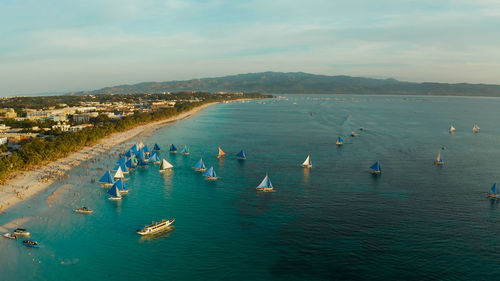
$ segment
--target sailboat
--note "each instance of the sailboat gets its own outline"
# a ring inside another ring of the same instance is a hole
[[[213,166],[211,167],[203,174],[206,178],[208,180],[217,180],[218,178],[218,177],[213,167]]]
[[[151,152],[149,149],[149,148],[146,144],[143,148],[143,150],[146,156],[149,156]]]
[[[142,159],[139,159],[137,166],[140,168],[146,168],[148,165],[149,164]]]
[[[435,160],[434,163],[436,165],[444,165],[444,161],[441,156],[441,154],[439,151],[438,154],[436,158],[436,162]]]
[[[125,164],[125,165],[129,170],[129,171],[133,170],[136,166],[132,159],[129,159]]]
[[[371,167],[370,165],[371,173],[375,175],[381,174],[381,167],[379,161],[376,161]]]
[[[340,136],[339,136],[336,142],[337,147],[338,146],[342,146],[344,143],[344,141],[342,137]]]
[[[311,168],[312,168],[312,162],[310,158],[310,156],[309,154],[303,163],[302,162],[302,167]]]
[[[246,155],[242,149],[237,155],[236,155],[239,160],[245,160],[247,159]]]
[[[150,159],[148,160],[154,164],[160,164],[160,159],[156,153],[153,153]]]
[[[453,125],[450,125],[449,129],[449,133],[454,133],[456,129]]]
[[[225,153],[226,154],[219,146],[218,149],[218,153],[217,158],[220,158],[218,159],[225,157]]]
[[[262,181],[256,188],[258,191],[269,192],[274,192],[274,188],[271,182],[270,178],[266,172],[266,175],[264,179]]]
[[[172,153],[177,153],[178,151],[174,144],[173,143],[170,147],[169,152]]]
[[[493,198],[495,199],[500,198],[500,189],[496,187],[496,183],[494,183],[494,184],[491,188],[491,192],[488,192],[488,193],[487,197],[489,198]]]
[[[116,171],[115,175],[112,177],[116,180],[119,179],[123,179],[124,177],[123,171],[122,170],[120,166],[119,166],[117,170]]]
[[[108,199],[111,200],[121,200],[122,198],[120,192],[117,187],[115,183],[108,191],[107,193],[111,195]]]
[[[185,155],[189,155],[190,154],[187,146],[184,146],[183,151],[182,149],[181,154]]]
[[[153,151],[158,152],[160,151],[160,146],[159,148],[158,144],[155,143],[153,150]]]
[[[206,171],[206,167],[202,160],[202,158],[200,158],[200,160],[192,167],[197,171]]]
[[[479,133],[480,131],[480,127],[476,124],[474,124],[473,129],[472,128],[473,133]]]
[[[121,166],[125,165],[125,164],[127,160],[127,159],[124,155],[124,157],[122,157],[119,161],[115,162]]]
[[[169,170],[174,167],[173,166],[173,165],[164,159],[163,158],[160,168],[159,172],[164,172]]]
[[[120,180],[116,181],[117,182],[113,185],[115,186],[115,184],[120,193],[128,193],[128,189],[122,180],[121,178]]]
[[[115,182],[112,176],[111,175],[110,171],[107,171],[99,181],[100,185],[105,187],[112,186]]]
[[[124,165],[118,164],[120,165],[115,166],[114,170],[117,171],[119,167],[120,168],[121,168],[122,171],[124,175],[127,174],[129,174],[129,170],[127,166],[123,164]]]
[[[133,153],[131,149],[129,149],[125,154],[124,156],[128,158],[130,158],[131,157]]]

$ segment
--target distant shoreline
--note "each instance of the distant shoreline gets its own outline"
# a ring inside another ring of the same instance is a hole
[[[100,155],[108,151],[115,146],[138,136],[150,134],[156,130],[177,121],[195,116],[204,109],[219,102],[213,102],[201,105],[188,111],[169,118],[149,123],[144,125],[140,125],[128,130],[110,135],[90,146],[86,146],[78,151],[72,153],[68,156],[38,167],[29,170],[20,171],[15,174],[15,177],[9,180],[4,184],[0,185],[0,214],[13,206],[30,198],[49,187],[58,180],[64,179],[69,171],[83,162]],[[50,175],[50,179],[42,181],[41,178],[45,175]],[[250,99],[237,99],[228,101],[231,102]]]

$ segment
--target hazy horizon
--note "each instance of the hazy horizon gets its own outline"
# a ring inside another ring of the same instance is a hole
[[[263,71],[304,72],[316,74],[387,78],[413,82],[475,83],[500,84],[497,73],[500,68],[500,53],[496,28],[500,23],[500,3],[488,0],[475,1],[453,0],[436,3],[432,1],[419,1],[415,3],[403,3],[394,0],[370,1],[249,1],[243,3],[231,1],[154,1],[103,1],[69,2],[57,0],[50,3],[8,0],[0,2],[0,13],[3,23],[0,27],[3,37],[0,47],[0,96],[27,95],[48,92],[66,92],[98,89],[102,87],[151,81],[185,80]]]

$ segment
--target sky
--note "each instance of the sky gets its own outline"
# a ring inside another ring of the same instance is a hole
[[[343,0],[252,0],[248,1],[232,0],[80,0],[0,0],[0,96],[48,92],[63,92],[98,89],[107,86],[152,81],[180,80],[264,71],[303,72],[331,75],[345,75],[381,78],[394,78],[405,81],[460,82],[500,84],[500,1],[488,0]]]

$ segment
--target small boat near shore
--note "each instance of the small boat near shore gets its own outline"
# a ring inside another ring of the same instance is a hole
[[[141,235],[149,235],[158,233],[166,230],[175,222],[175,218],[174,218],[170,220],[163,219],[162,221],[158,222],[154,222],[150,225],[145,226],[141,229],[137,230],[136,232]]]
[[[73,211],[77,213],[81,213],[88,214],[93,213],[93,210],[91,210],[84,206],[85,207],[78,208]]]
[[[454,133],[456,129],[453,125],[450,125],[449,129],[449,133]]]
[[[154,148],[153,146],[153,151],[156,152],[160,152],[160,146],[159,148],[158,144],[155,143]]]
[[[183,148],[183,150],[181,152],[182,155],[187,155],[185,156],[190,155],[190,153],[187,146],[185,145]]]
[[[226,154],[221,148],[222,147],[218,147],[218,153],[217,158],[222,159],[220,158],[224,158]]]
[[[480,131],[480,127],[475,123],[472,130],[473,133],[479,133]]]
[[[17,239],[17,236],[10,233],[6,233],[2,236],[8,239]]]
[[[111,200],[121,200],[122,198],[122,197],[118,188],[116,185],[113,185],[108,191],[107,193],[111,195],[108,199]]]
[[[177,153],[178,151],[178,150],[174,144],[171,144],[169,151],[169,153]]]
[[[434,160],[434,164],[440,166],[444,165],[444,161],[441,156],[441,152],[439,152],[437,156],[435,162]]]
[[[30,231],[29,233],[26,229],[22,228],[18,228],[13,231],[13,235],[18,236],[30,236]]]
[[[39,246],[38,242],[37,241],[29,240],[24,240],[23,243],[25,246],[33,248],[38,248]]]
[[[110,171],[108,170],[101,178],[99,181],[99,184],[100,182],[101,186],[106,187],[112,186],[115,182],[112,176],[111,175]]]
[[[340,135],[337,139],[336,144],[338,146],[342,146],[344,143],[344,141],[342,137]]]

